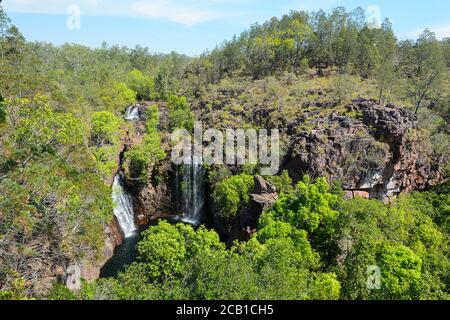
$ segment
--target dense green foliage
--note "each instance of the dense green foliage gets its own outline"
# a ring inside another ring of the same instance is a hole
[[[61,264],[68,260],[90,258],[95,259],[100,255],[104,240],[102,234],[104,225],[112,220],[112,209],[109,189],[95,172],[95,162],[89,160],[89,150],[86,144],[87,139],[83,126],[79,120],[68,113],[54,112],[45,97],[38,95],[31,100],[24,98],[6,101],[7,126],[0,127],[1,154],[0,165],[0,280],[4,288],[13,290],[20,278],[25,276],[28,282],[38,285],[41,276],[31,266],[38,261],[43,265],[55,263]],[[23,285],[27,294],[33,294],[38,288]]]
[[[177,129],[186,129],[192,132],[194,128],[194,115],[191,111],[188,103],[186,97],[182,96],[171,95],[168,100],[169,117],[170,119],[172,128]]]
[[[319,178],[315,184],[310,183],[309,178],[305,178],[304,180],[298,183],[296,192],[283,195],[268,213],[262,218],[261,226],[263,230],[266,223],[274,219],[288,222],[296,228],[305,230],[312,233],[317,230],[320,225],[329,226],[335,220],[338,213],[332,209],[337,201],[337,196],[330,193],[328,184],[325,179]]]
[[[317,255],[313,253],[305,237],[303,243],[295,244],[290,238],[268,239],[262,244],[255,239],[247,243],[242,243],[228,251],[221,242],[217,234],[202,227],[195,231],[191,227],[179,224],[174,226],[161,221],[158,226],[151,227],[144,234],[144,239],[138,244],[139,260],[130,266],[116,278],[104,279],[94,284],[86,284],[80,294],[80,298],[133,299],[292,299],[307,299],[322,298],[335,299],[339,297],[340,285],[333,273],[311,273],[309,268],[317,268]],[[67,298],[60,295],[55,298]]]
[[[118,139],[117,133],[120,127],[120,121],[113,113],[105,111],[97,112],[92,114],[92,135],[91,140],[94,144],[98,145],[111,144],[117,143]]]
[[[5,98],[16,97],[31,97],[38,93],[50,96],[52,104],[58,111],[69,111],[80,117],[89,118],[91,112],[98,111],[109,111],[119,114],[123,112],[127,105],[134,103],[137,99],[144,99],[156,97],[177,91],[177,87],[185,66],[190,59],[185,56],[174,53],[167,55],[149,53],[149,48],[136,47],[132,49],[116,46],[108,46],[105,42],[99,49],[92,49],[81,45],[69,44],[57,47],[47,43],[27,42],[16,28],[12,25],[1,8],[0,46],[0,73],[2,77],[0,84],[0,91]],[[167,65],[171,65],[170,72],[167,76],[172,84],[164,93],[159,92],[152,80],[167,69]]]
[[[366,299],[372,296],[382,299],[448,299],[448,271],[450,267],[448,257],[448,233],[433,222],[430,214],[434,214],[449,204],[448,194],[438,202],[433,202],[422,198],[418,204],[419,193],[415,193],[409,196],[403,196],[391,205],[385,206],[374,200],[367,200],[357,199],[341,203],[341,216],[337,235],[345,241],[340,244],[348,249],[341,258],[343,267],[342,274],[346,276],[343,280],[343,296],[348,299]],[[377,265],[381,270],[381,290],[372,292],[366,288],[367,276],[364,264]]]
[[[326,181],[319,178],[315,184],[305,178],[292,192],[284,194],[270,210],[262,215],[258,232],[247,242],[237,242],[227,250],[214,231],[209,231],[202,227],[195,231],[189,225],[171,225],[163,221],[144,232],[143,239],[137,247],[140,258],[116,278],[103,279],[93,284],[86,285],[79,298],[134,299],[398,299],[402,300],[419,299],[449,299],[448,279],[450,264],[448,257],[448,233],[433,222],[432,218],[450,203],[448,194],[433,193],[440,201],[422,198],[419,192],[400,198],[392,204],[386,205],[378,201],[359,198],[344,201],[338,193],[332,192]],[[380,269],[380,288],[368,288],[368,271],[373,265]]]
[[[137,99],[136,100],[137,93],[131,89],[123,82],[115,83],[107,90],[111,90],[109,91],[105,90],[101,95],[101,103],[104,105],[106,110],[116,112],[123,109],[123,106],[131,105],[136,103]]]
[[[98,173],[107,181],[117,166],[115,158],[120,151],[120,137],[123,133],[121,127],[123,123],[122,119],[117,117],[114,113],[107,111],[101,111],[92,113],[91,122],[91,132],[90,143],[92,152],[95,159]]]
[[[249,192],[253,189],[254,181],[253,176],[245,174],[241,174],[227,178],[219,183],[215,188],[212,197],[219,216],[228,220],[234,217],[238,213],[240,209],[248,203],[249,199]]]
[[[138,100],[150,100],[155,96],[154,89],[154,83],[153,79],[145,75],[140,71],[134,68],[128,75],[127,79],[128,87],[136,93]]]

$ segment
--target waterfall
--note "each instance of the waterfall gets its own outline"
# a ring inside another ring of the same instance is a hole
[[[131,121],[135,120],[139,120],[140,119],[139,112],[139,107],[137,106],[129,106],[126,111],[125,118],[127,120]]]
[[[180,220],[186,223],[197,226],[201,223],[204,209],[205,201],[204,178],[204,173],[201,162],[194,158],[193,158],[190,164],[184,164],[183,168],[182,185],[181,191],[182,197],[182,204],[183,216]]]
[[[121,175],[117,174],[114,179],[112,197],[114,204],[114,213],[123,232],[126,239],[127,238],[133,236],[136,230],[136,227],[134,223],[134,213],[131,199],[124,189],[122,180]]]

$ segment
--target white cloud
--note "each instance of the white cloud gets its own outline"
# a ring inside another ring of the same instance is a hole
[[[203,22],[237,15],[230,13],[230,10],[223,10],[224,5],[229,7],[230,3],[240,4],[251,2],[255,0],[240,0],[243,2],[237,2],[237,0],[125,0],[121,1],[117,0],[8,0],[2,5],[7,12],[47,14],[65,14],[69,6],[76,5],[80,7],[82,14],[86,15],[103,16],[121,16],[142,17],[152,19],[164,19],[189,26]]]

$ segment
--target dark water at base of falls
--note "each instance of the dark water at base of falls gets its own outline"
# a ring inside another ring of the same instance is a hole
[[[115,277],[129,265],[136,260],[137,255],[136,248],[137,243],[141,240],[140,234],[137,234],[124,239],[122,244],[115,248],[114,254],[112,258],[105,264],[101,270],[100,275],[101,278]]]

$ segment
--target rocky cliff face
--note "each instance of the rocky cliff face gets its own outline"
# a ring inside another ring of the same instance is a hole
[[[150,222],[159,218],[167,217],[174,214],[175,208],[173,201],[174,197],[172,194],[172,166],[169,158],[155,166],[150,166],[147,170],[147,177],[146,181],[137,181],[128,178],[126,181],[128,188],[134,195],[133,202],[135,213],[135,222],[140,227],[148,226]],[[146,102],[137,106],[139,115],[142,120],[134,122],[134,132],[127,133],[128,137],[125,146],[130,147],[141,143],[145,130],[145,122],[143,116],[150,104],[154,104],[158,105],[160,122],[159,127],[162,137],[162,144],[168,156],[170,155],[169,144],[170,136],[168,133],[169,128],[168,111],[165,102]]]
[[[113,256],[116,247],[122,244],[124,236],[115,216],[112,222],[104,228],[104,245],[99,255],[95,255],[89,254],[81,260],[77,261],[72,261],[64,266],[56,268],[56,275],[70,290],[79,290],[81,287],[82,279],[89,282],[98,279],[102,268]],[[133,130],[126,130],[120,141],[119,151],[116,156],[115,160],[118,170],[123,170],[122,164],[125,152],[132,146],[141,142],[143,133],[145,129],[145,123],[142,121],[135,121]],[[138,116],[140,117],[145,113],[145,106],[137,105]],[[112,173],[109,179],[105,183],[112,186],[115,174],[116,173]]]
[[[101,257],[89,256],[85,257],[82,261],[74,262],[68,266],[61,275],[64,277],[66,286],[72,290],[77,290],[81,289],[82,283],[82,279],[89,282],[93,281],[99,278],[101,269],[109,259],[113,256],[115,247],[121,244],[122,240],[122,237],[118,228],[117,223],[113,223],[105,228],[105,237],[104,246],[101,252]]]
[[[304,131],[293,135],[290,149],[286,158],[285,165],[294,181],[300,180],[304,174],[308,174],[313,177],[325,176],[331,181],[340,181],[348,196],[352,197],[356,195],[385,200],[402,193],[414,190],[422,190],[438,183],[442,177],[438,158],[431,154],[424,153],[420,142],[417,137],[417,120],[413,113],[408,110],[391,105],[380,106],[374,100],[353,100],[347,107],[347,115],[341,115],[336,112],[316,119],[314,129],[309,132]]]
[[[381,106],[374,101],[359,99],[347,106],[345,112],[334,112],[316,116],[313,129],[296,132],[293,128],[305,122],[303,113],[296,122],[283,121],[283,130],[289,138],[288,144],[289,148],[281,169],[287,169],[292,179],[297,183],[306,173],[313,177],[325,176],[331,181],[339,181],[349,197],[359,196],[387,200],[404,192],[425,189],[438,183],[442,177],[440,159],[433,154],[424,152],[417,134],[417,120],[413,113],[407,110],[393,105]],[[173,193],[176,188],[172,183],[173,169],[169,159],[155,167],[148,168],[148,179],[142,184],[130,179],[126,181],[129,189],[134,193],[135,222],[141,227],[147,226],[151,221],[177,214]],[[243,241],[248,240],[255,231],[260,214],[271,206],[279,198],[275,188],[261,177],[255,176],[255,189],[251,192],[249,204],[237,214],[233,221],[223,226],[212,223],[216,230],[225,235],[228,245],[237,239]],[[104,261],[92,259],[73,264],[58,272],[65,278],[68,287],[75,289],[80,287],[80,279],[92,280],[98,277],[101,266],[112,256],[115,246],[120,244],[121,238],[117,225],[113,223],[105,231]],[[140,142],[144,131],[143,121],[136,121],[133,132],[128,132],[122,142],[124,150]],[[167,113],[164,106],[160,106],[162,131],[167,132]],[[166,133],[162,140],[169,151],[168,143],[169,137]]]
[[[174,199],[171,186],[171,165],[169,161],[166,161],[158,167],[151,167],[148,172],[150,177],[146,183],[134,190],[135,192],[135,204],[136,222],[138,226],[145,227],[152,221],[161,218],[167,217],[174,214],[175,206],[172,200]]]

